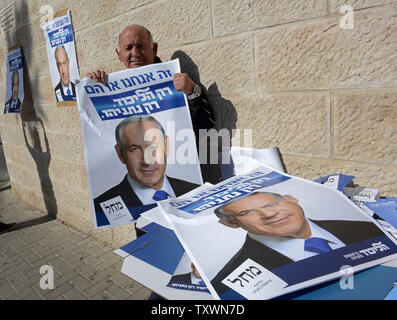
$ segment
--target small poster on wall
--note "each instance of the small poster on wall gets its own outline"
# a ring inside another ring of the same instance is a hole
[[[14,47],[9,49],[9,51],[6,55],[7,72],[6,77],[6,84],[5,105],[4,114],[15,113],[20,113],[22,104],[24,97],[23,74],[23,62],[22,55],[20,47]]]
[[[43,25],[46,42],[48,58],[54,93],[57,102],[57,106],[77,106],[76,95],[75,82],[80,79],[78,67],[75,47],[73,30],[70,13],[68,10],[63,10],[55,14],[54,18]]]

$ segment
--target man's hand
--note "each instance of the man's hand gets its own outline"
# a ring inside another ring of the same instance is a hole
[[[176,90],[179,91],[183,91],[186,95],[190,95],[193,93],[193,89],[195,85],[195,82],[185,73],[175,73],[174,75],[173,82]]]
[[[91,72],[88,72],[85,76],[92,79],[98,82],[105,83],[107,82],[107,75],[105,71],[99,70],[95,70]]]

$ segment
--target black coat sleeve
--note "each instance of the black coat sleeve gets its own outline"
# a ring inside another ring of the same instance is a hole
[[[204,129],[208,130],[214,127],[215,123],[215,117],[213,109],[209,102],[206,94],[203,88],[200,96],[192,100],[188,100],[189,106],[193,127],[194,132],[197,137],[200,129]]]

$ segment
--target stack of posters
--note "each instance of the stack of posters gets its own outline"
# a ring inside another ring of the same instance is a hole
[[[214,186],[206,185],[184,196],[159,202],[157,213],[161,212],[162,218],[148,217],[148,232],[145,240],[146,246],[150,247],[151,241],[158,235],[152,225],[166,225],[175,235],[181,250],[173,239],[169,250],[178,247],[179,252],[184,251],[189,258],[184,264],[186,268],[192,264],[204,282],[212,299],[244,299],[253,300],[270,299],[340,278],[348,267],[354,273],[392,260],[397,257],[397,241],[383,231],[377,221],[364,212],[337,189],[283,173],[266,166],[261,166],[246,174],[233,177]],[[169,288],[174,275],[181,274],[175,259],[167,283]],[[142,247],[129,255],[137,257],[136,252],[140,252],[140,261],[145,261],[149,255],[145,255],[145,251]],[[146,265],[151,265],[153,273],[158,266],[149,258]],[[138,282],[146,277],[142,274],[134,277]],[[149,286],[153,291],[160,292],[155,286]],[[173,298],[165,294],[161,294],[166,298]],[[179,253],[178,260],[183,260]],[[123,271],[128,274],[126,266]],[[141,219],[145,219],[146,212]]]

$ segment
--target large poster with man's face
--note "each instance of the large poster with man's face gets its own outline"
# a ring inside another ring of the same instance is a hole
[[[73,29],[71,20],[70,11],[57,13],[53,20],[45,23],[43,27],[46,41],[47,51],[54,95],[58,106],[77,106],[75,83],[80,79],[77,61],[74,38]]]
[[[350,274],[395,259],[397,255],[397,242],[379,228],[379,224],[340,192],[332,188],[276,171],[272,167],[259,167],[248,174],[236,176],[216,185],[201,190],[190,195],[161,202],[159,208],[177,236],[211,293],[215,299],[247,299],[254,300],[269,299],[304,288],[346,276],[346,270],[350,270]]]
[[[5,103],[4,114],[13,113],[20,113],[23,100],[24,100],[23,70],[23,61],[22,57],[21,48],[11,49],[6,55],[7,72],[6,77],[6,86]]]
[[[180,72],[179,59],[170,62],[156,64],[109,74],[107,83],[100,83],[88,78],[76,85],[77,98],[81,119],[88,184],[90,192],[95,228],[104,228],[133,223],[144,212],[155,207],[158,201],[180,196],[202,185],[202,180],[195,138],[186,97],[182,92],[176,91],[173,82],[173,75]]]

